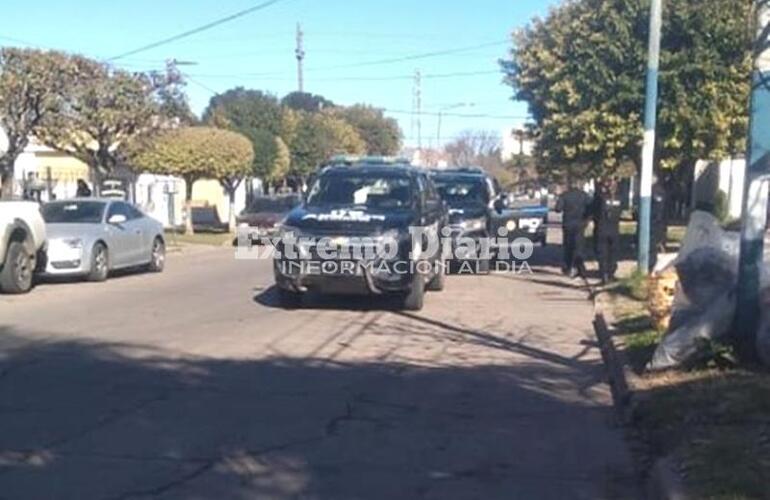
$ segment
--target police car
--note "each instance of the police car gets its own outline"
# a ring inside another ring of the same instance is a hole
[[[500,248],[522,237],[533,242],[545,243],[546,224],[548,211],[547,207],[511,205],[507,192],[503,192],[498,181],[478,167],[433,170],[431,176],[442,198],[449,206],[449,228],[451,232],[453,244],[452,260],[455,265],[469,261],[474,263],[469,269],[485,273],[489,268],[489,260],[501,255]],[[472,246],[462,243],[469,240],[475,241],[476,245]],[[467,269],[464,265],[459,269]]]
[[[279,229],[279,239],[274,260],[274,273],[282,304],[289,306],[298,306],[304,293],[311,291],[326,294],[364,294],[374,296],[399,296],[406,310],[418,310],[423,307],[425,291],[438,291],[444,288],[444,269],[441,261],[440,232],[447,220],[447,210],[427,173],[403,161],[362,160],[335,162],[324,167],[316,174],[302,204],[290,212]]]

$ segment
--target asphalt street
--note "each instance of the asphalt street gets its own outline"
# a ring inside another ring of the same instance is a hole
[[[635,498],[636,483],[622,428],[616,425],[609,389],[591,328],[593,309],[581,284],[561,277],[550,264],[555,249],[540,251],[533,260],[534,275],[451,276],[445,292],[428,294],[424,311],[410,314],[367,299],[311,298],[299,311],[279,308],[273,288],[270,261],[238,261],[230,248],[189,247],[170,257],[164,274],[124,274],[105,283],[42,283],[28,296],[0,296],[0,499],[394,499],[572,499]]]

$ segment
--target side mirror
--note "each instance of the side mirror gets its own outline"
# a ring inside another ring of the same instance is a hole
[[[507,200],[508,198],[506,193],[502,193],[495,199],[494,204],[494,208],[496,212],[501,213],[509,206]]]
[[[112,216],[111,216],[108,221],[109,224],[114,225],[120,225],[124,224],[127,220],[126,215],[117,214]]]

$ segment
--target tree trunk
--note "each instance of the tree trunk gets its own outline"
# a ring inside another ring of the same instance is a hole
[[[228,225],[230,233],[235,233],[237,228],[236,227],[235,202],[235,189],[228,190],[229,200],[229,212]]]
[[[193,187],[195,180],[194,178],[185,178],[185,224],[185,234],[190,235],[194,234],[194,231],[192,217],[192,207]]]

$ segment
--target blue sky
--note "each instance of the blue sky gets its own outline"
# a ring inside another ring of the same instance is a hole
[[[295,26],[300,21],[305,33],[305,90],[322,95],[342,105],[363,102],[386,108],[400,122],[408,145],[416,144],[416,129],[412,123],[413,81],[407,77],[419,69],[426,77],[422,83],[423,110],[431,113],[458,103],[473,104],[447,113],[492,115],[478,118],[444,116],[440,142],[447,142],[465,129],[501,130],[505,126],[521,123],[527,107],[511,101],[511,89],[501,83],[497,62],[510,48],[510,33],[536,15],[543,15],[557,0],[477,0],[473,2],[452,2],[433,0],[352,1],[348,0],[283,0],[268,8],[181,41],[122,59],[116,63],[134,70],[160,68],[167,57],[198,64],[181,68],[192,78],[187,88],[193,110],[200,114],[214,91],[223,91],[237,85],[265,90],[280,96],[296,89]],[[33,14],[27,2],[11,0],[4,6],[0,24],[0,45],[31,45],[72,51],[106,59],[255,5],[257,0],[133,0],[129,1],[79,0],[75,2],[37,0]],[[454,54],[387,64],[357,64],[467,47],[477,48]],[[422,117],[423,146],[437,142],[437,116]],[[463,76],[441,77],[458,73],[470,73]]]

